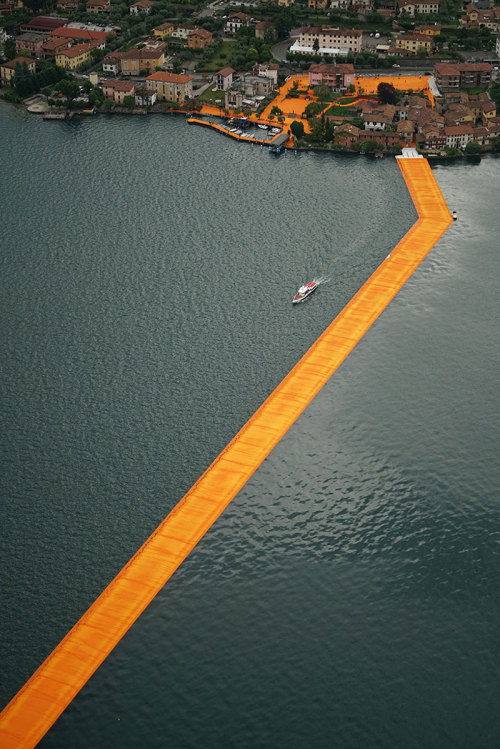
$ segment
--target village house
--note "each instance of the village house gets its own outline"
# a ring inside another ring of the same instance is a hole
[[[353,143],[358,141],[360,129],[349,123],[345,123],[338,126],[334,129],[334,135],[335,143],[341,146],[351,148]]]
[[[209,44],[213,41],[213,36],[211,32],[207,30],[202,28],[198,28],[190,32],[187,38],[187,45],[189,49],[203,49]]]
[[[489,86],[493,69],[492,65],[488,63],[460,63],[457,65],[460,75],[460,87],[464,88],[485,87]]]
[[[447,63],[436,63],[434,67],[434,72],[436,83],[441,92],[444,93],[461,88],[487,87],[490,83],[493,69],[492,65],[488,63],[459,63],[455,65]]]
[[[290,48],[290,52],[306,53],[310,54],[316,52],[322,55],[340,55],[355,54],[361,52],[362,38],[362,30],[359,29],[335,28],[324,26],[318,27],[301,27],[299,37]]]
[[[153,106],[157,99],[156,91],[152,91],[148,90],[145,86],[140,86],[135,88],[135,102],[136,106],[140,107],[144,107]]]
[[[224,34],[231,35],[235,36],[241,27],[249,25],[252,17],[244,13],[233,13],[229,14],[224,25]]]
[[[473,127],[466,125],[461,125],[459,126],[445,126],[444,131],[446,139],[446,146],[456,148],[463,150],[469,141],[473,140]]]
[[[59,10],[70,13],[76,12],[78,10],[79,0],[58,0],[56,7]]]
[[[245,96],[254,97],[260,96],[264,97],[269,95],[273,89],[273,83],[271,79],[266,77],[246,74],[245,73],[243,83],[243,92]]]
[[[171,22],[166,22],[154,28],[153,31],[154,36],[156,39],[163,40],[174,32],[174,24]]]
[[[346,11],[348,10],[351,3],[351,0],[331,0],[330,7],[332,9],[336,9]]]
[[[237,111],[240,110],[243,104],[243,95],[242,91],[229,89],[229,90],[225,92],[225,108],[229,110],[233,110]]]
[[[91,57],[91,50],[97,47],[97,42],[89,42],[75,45],[56,53],[55,58],[56,64],[65,69],[72,71],[76,70],[82,65],[89,61]]]
[[[474,124],[476,119],[476,118],[471,108],[461,104],[452,104],[444,114],[445,125]]]
[[[351,63],[339,64],[318,63],[310,66],[308,73],[309,86],[316,86],[320,84],[325,84],[335,91],[345,91],[349,86],[354,84],[354,67]]]
[[[277,34],[276,27],[274,23],[270,21],[261,21],[256,24],[255,29],[255,35],[257,39],[264,39],[267,34],[274,39],[277,39]]]
[[[481,145],[488,145],[490,142],[490,130],[486,127],[475,127],[473,130],[473,141],[478,143]]]
[[[34,60],[24,57],[17,57],[9,61],[0,64],[0,82],[2,86],[12,86],[15,73],[16,65],[26,65],[30,73],[34,73],[36,68],[36,64]]]
[[[277,3],[279,7],[289,7],[293,5],[295,0],[277,0]]]
[[[56,54],[70,47],[72,43],[71,40],[63,38],[49,36],[51,37],[45,38],[42,47],[42,56],[47,59],[55,58]]]
[[[432,39],[429,35],[423,34],[401,34],[396,39],[396,49],[400,50],[401,49],[416,54],[418,51],[423,50],[427,53],[431,53],[432,43]]]
[[[441,32],[441,24],[437,23],[433,25],[417,25],[415,28],[415,32],[419,34],[425,34],[432,37],[439,35]]]
[[[425,149],[427,151],[438,153],[444,151],[446,144],[445,128],[434,123],[431,123],[424,126],[421,131],[416,137],[417,142],[421,144]]]
[[[86,5],[86,12],[92,14],[109,14],[111,11],[111,0],[87,0]]]
[[[407,144],[412,143],[414,138],[415,132],[415,126],[413,122],[409,120],[400,120],[396,126],[396,131],[398,134],[401,142]]]
[[[253,66],[252,71],[254,75],[266,77],[271,79],[273,83],[273,87],[276,87],[278,83],[278,76],[279,64],[275,63],[257,63]]]
[[[441,92],[443,93],[459,89],[460,79],[460,74],[456,66],[449,63],[436,63],[434,66],[434,73],[436,84]]]
[[[401,145],[400,135],[396,132],[392,131],[382,131],[360,130],[358,138],[359,142],[364,143],[371,141],[381,145],[385,148],[389,148],[394,146]]]
[[[472,2],[467,4],[465,14],[460,17],[460,24],[468,28],[475,29],[488,28],[490,31],[495,32],[500,30],[500,6],[495,6],[488,9],[478,9]]]
[[[37,58],[43,56],[43,44],[46,38],[46,35],[29,32],[27,32],[16,37],[15,42],[16,54],[23,50],[30,52],[31,56]]]
[[[140,49],[134,48],[121,54],[120,61],[120,68],[122,75],[135,75],[150,74],[157,68],[163,66],[165,59],[166,43],[158,41],[155,45],[151,44]]]
[[[177,26],[171,34],[172,38],[179,39],[186,41],[190,33],[198,27],[188,24],[182,24]]]
[[[227,67],[220,70],[216,73],[215,78],[217,90],[225,91],[231,87],[233,80],[233,75],[235,72],[232,68]]]
[[[155,92],[159,101],[165,101],[176,102],[182,105],[188,99],[192,97],[192,80],[191,76],[184,74],[176,74],[163,71],[159,71],[151,75],[146,78],[146,86],[148,90]]]
[[[365,115],[364,122],[364,130],[373,130],[382,131],[386,129],[393,121],[385,115],[374,112],[369,114]]]
[[[132,4],[129,9],[130,14],[137,15],[140,13],[143,13],[147,15],[151,14],[151,11],[154,5],[153,0],[139,0]]]
[[[321,10],[325,10],[328,6],[328,0],[308,0],[308,7],[313,10],[319,11]]]
[[[134,97],[135,93],[135,82],[112,79],[108,79],[102,86],[102,90],[105,98],[110,99],[116,103],[122,105],[126,96],[130,96]]]
[[[110,52],[103,58],[102,63],[102,70],[106,73],[110,73],[117,76],[121,69],[120,65],[120,61],[122,53],[118,52]]]
[[[413,17],[416,14],[426,14],[424,15],[437,14],[439,11],[439,0],[429,0],[426,2],[422,2],[410,0],[400,0],[399,5],[400,13],[405,13],[409,16]]]

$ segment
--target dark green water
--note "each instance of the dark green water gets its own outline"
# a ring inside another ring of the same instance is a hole
[[[413,223],[415,212],[395,162],[312,154],[274,158],[258,148],[240,146],[175,118],[106,118],[49,124],[0,104],[2,223],[2,431],[0,705],[6,703]],[[498,747],[500,521],[497,397],[498,347],[498,161],[484,159],[480,164],[437,166],[434,171],[451,209],[458,210],[459,219],[42,742],[47,747],[485,747]],[[300,281],[328,273],[333,279],[303,305],[292,307],[290,300]]]

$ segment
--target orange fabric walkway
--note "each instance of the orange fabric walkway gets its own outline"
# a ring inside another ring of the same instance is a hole
[[[426,159],[420,158],[397,160],[420,216],[416,223],[353,298],[150,537],[33,675],[0,715],[0,746],[4,749],[18,749],[36,745],[225,508],[354,347],[448,227],[452,219]]]

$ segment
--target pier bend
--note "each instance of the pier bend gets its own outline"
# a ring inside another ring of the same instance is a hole
[[[411,149],[405,149],[398,163],[418,213],[418,220],[318,339],[113,580],[0,714],[0,746],[4,749],[34,748],[123,636],[330,377],[344,360],[418,266],[453,221],[427,160]]]

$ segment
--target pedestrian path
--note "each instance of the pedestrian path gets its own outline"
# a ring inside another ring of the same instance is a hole
[[[0,748],[11,749],[34,747],[41,739],[187,556],[315,396],[352,350],[452,222],[452,218],[426,159],[398,157],[398,163],[418,212],[418,220],[352,299],[154,532],[0,714]]]

